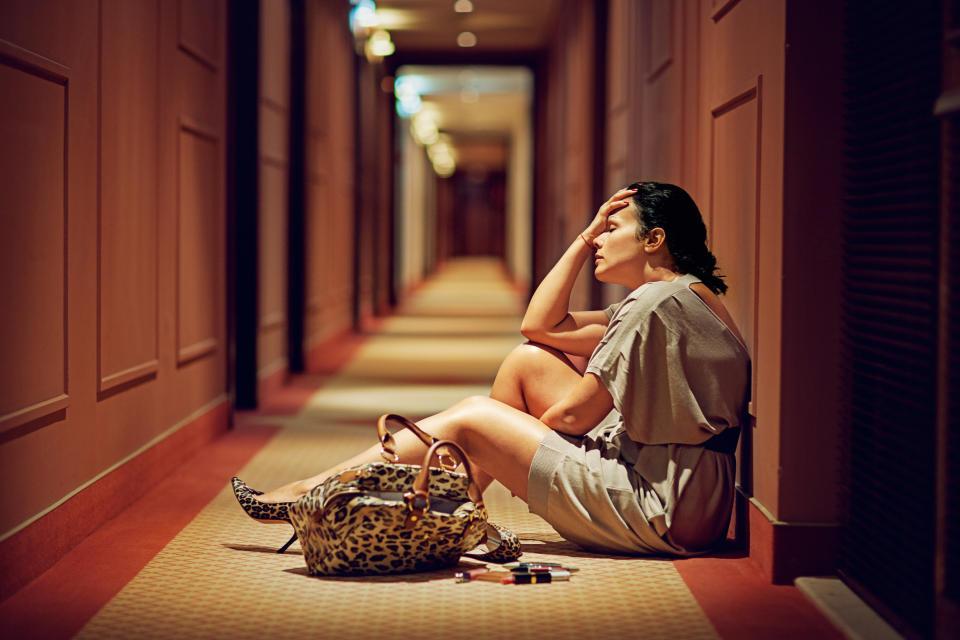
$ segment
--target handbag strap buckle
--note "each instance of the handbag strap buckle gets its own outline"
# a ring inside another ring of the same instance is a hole
[[[408,511],[407,517],[404,522],[404,529],[412,529],[422,517],[425,512],[429,510],[430,502],[428,493],[418,490],[414,491],[409,491],[404,494],[403,499]]]
[[[396,463],[399,461],[399,457],[394,448],[395,442],[392,435],[389,433],[385,432],[380,434],[380,440],[381,446],[380,450],[381,456],[386,462]]]

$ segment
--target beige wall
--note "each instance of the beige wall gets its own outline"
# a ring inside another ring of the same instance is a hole
[[[404,120],[399,123],[400,159],[397,219],[399,227],[398,244],[400,293],[402,294],[420,282],[426,275],[429,268],[427,235],[437,231],[430,223],[429,212],[432,208],[434,200],[433,194],[436,178],[428,158],[423,148],[415,142],[409,131],[408,121]]]
[[[533,154],[532,125],[528,117],[522,122],[516,123],[512,129],[507,167],[507,203],[505,236],[506,240],[506,259],[508,271],[516,283],[521,286],[528,286],[532,281],[531,266],[531,246],[532,242],[531,227],[532,210]]]
[[[100,6],[83,2],[8,2],[0,4],[0,108],[0,193],[5,194],[0,220],[5,277],[0,292],[8,311],[0,327],[0,480],[7,489],[0,500],[0,539],[202,411],[226,402],[225,239],[225,5],[220,1],[105,0]]]

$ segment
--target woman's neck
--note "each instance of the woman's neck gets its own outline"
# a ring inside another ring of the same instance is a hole
[[[671,282],[680,275],[671,261],[670,265],[662,264],[657,265],[648,262],[643,269],[643,280],[637,285],[652,282],[662,281]]]

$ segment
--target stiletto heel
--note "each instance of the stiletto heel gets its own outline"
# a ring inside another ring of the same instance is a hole
[[[285,552],[293,542],[297,541],[297,536],[296,531],[287,543],[286,543],[280,548],[275,553],[281,554]]]
[[[233,477],[231,482],[235,496],[245,513],[255,520],[266,523],[277,522],[292,524],[289,514],[289,508],[292,502],[268,503],[261,501],[255,497],[264,493],[252,489],[237,477]],[[284,553],[294,541],[298,540],[295,532],[290,540],[279,549],[277,553]]]

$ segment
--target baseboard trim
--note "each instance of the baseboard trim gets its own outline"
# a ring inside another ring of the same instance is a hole
[[[258,373],[257,388],[257,394],[258,404],[275,393],[282,388],[289,378],[289,368],[286,359],[282,359]]]
[[[341,369],[354,355],[363,343],[367,340],[368,336],[363,333],[358,333],[349,328],[311,346],[307,351],[305,361],[307,373],[332,375]]]
[[[747,509],[749,549],[750,558],[773,584],[791,584],[798,576],[835,575],[840,526],[835,523],[819,523],[787,522],[778,520],[754,498],[750,496]]]
[[[227,430],[229,418],[229,397],[223,394],[205,406],[44,511],[5,534],[0,543],[0,601],[4,600],[52,566],[94,531],[148,492],[153,485],[169,473],[202,446]]]
[[[902,640],[903,636],[899,633],[853,591],[837,577],[798,577],[795,585],[818,609],[822,613],[850,639],[859,640]]]

